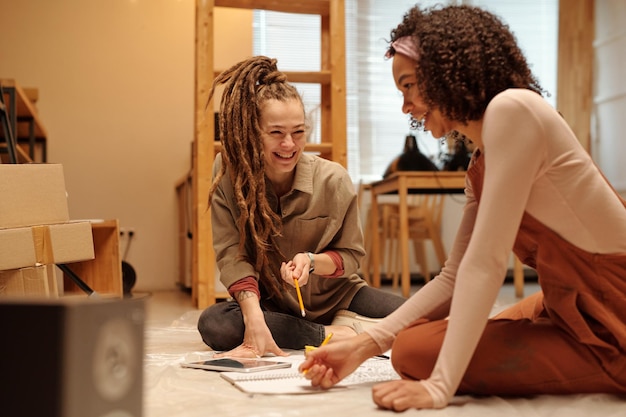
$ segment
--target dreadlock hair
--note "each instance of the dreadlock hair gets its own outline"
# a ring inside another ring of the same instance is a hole
[[[496,16],[477,7],[461,5],[459,6],[435,6],[421,10],[418,5],[412,8],[404,15],[403,20],[391,33],[387,55],[392,57],[396,52],[390,44],[401,37],[411,36],[417,46],[418,62],[416,67],[417,87],[427,106],[437,108],[449,119],[464,122],[481,119],[492,97],[509,88],[526,88],[543,96],[544,92],[532,73],[524,56],[508,26]]]
[[[272,208],[266,196],[265,163],[260,123],[261,109],[265,102],[272,99],[280,101],[296,100],[302,104],[302,99],[295,87],[288,83],[286,75],[277,69],[277,61],[264,56],[255,56],[238,63],[216,77],[209,94],[209,103],[217,86],[223,84],[224,88],[220,104],[219,127],[223,163],[209,190],[209,204],[221,178],[229,172],[233,185],[238,211],[237,226],[240,234],[239,247],[240,256],[253,265],[270,296],[282,297],[282,290],[286,284],[280,277],[280,264],[286,260],[275,239],[281,235],[282,221]],[[246,253],[246,242],[249,242],[251,253]]]

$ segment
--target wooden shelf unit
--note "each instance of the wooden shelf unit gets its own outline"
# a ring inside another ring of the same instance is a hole
[[[195,125],[191,175],[192,199],[192,302],[200,309],[216,303],[215,280],[215,256],[212,245],[210,215],[207,209],[208,192],[212,176],[212,164],[216,153],[222,148],[214,137],[214,117],[206,117],[208,93],[216,74],[214,63],[214,7],[269,10],[288,13],[321,15],[321,71],[286,72],[290,82],[316,83],[321,85],[320,119],[321,123],[321,143],[307,145],[306,151],[319,153],[323,157],[347,166],[346,83],[345,54],[345,9],[344,0],[196,0],[196,26],[195,111]]]
[[[119,239],[119,224],[117,219],[96,222],[92,222],[92,228],[95,258],[91,260],[79,262],[69,263],[68,267],[79,277],[93,290],[99,294],[123,298],[123,285]],[[78,293],[82,294],[82,290],[68,277],[64,277],[64,292],[67,294]]]

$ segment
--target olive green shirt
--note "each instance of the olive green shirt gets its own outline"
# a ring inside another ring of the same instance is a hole
[[[309,154],[303,154],[296,166],[294,182],[291,191],[280,198],[280,204],[268,179],[267,198],[274,211],[282,218],[282,236],[278,238],[279,248],[289,261],[298,253],[310,251],[317,254],[331,249],[338,253],[343,261],[344,274],[336,278],[327,278],[311,273],[308,283],[301,288],[304,305],[307,312],[307,319],[325,324],[330,323],[337,309],[346,309],[359,288],[368,285],[357,274],[360,262],[365,254],[355,189],[347,171],[340,164]],[[259,274],[250,263],[245,261],[239,253],[240,236],[236,223],[238,212],[231,179],[227,173],[222,179],[212,198],[211,207],[213,244],[222,283],[228,288],[237,281],[250,276],[258,278]],[[283,299],[261,299],[262,305],[271,310],[300,315],[300,310],[295,289],[290,288],[285,291]],[[222,158],[218,153],[213,168],[213,176],[217,174],[222,164]],[[252,254],[250,243],[245,243],[245,250]]]

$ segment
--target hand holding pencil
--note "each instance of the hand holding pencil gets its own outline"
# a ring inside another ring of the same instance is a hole
[[[306,311],[304,304],[301,290],[301,286],[307,284],[309,275],[302,269],[299,276],[296,276],[296,263],[297,256],[307,256],[303,254],[298,254],[294,259],[287,262],[283,262],[281,266],[281,273],[282,279],[288,282],[295,287],[299,306],[302,317],[306,317]],[[305,267],[301,263],[300,267],[301,268]],[[301,262],[301,258],[297,260],[297,261]]]
[[[345,339],[337,340],[332,343],[324,343],[316,348],[305,349],[305,360],[298,367],[299,372],[311,381],[312,386],[318,386],[324,389],[328,389],[356,370],[360,364],[380,351],[379,347],[367,333],[362,334]],[[330,339],[329,332],[326,339]]]
[[[302,317],[306,317],[306,312],[304,306],[301,292],[299,284],[298,279],[294,277],[293,279],[295,284],[296,291],[299,304]]]

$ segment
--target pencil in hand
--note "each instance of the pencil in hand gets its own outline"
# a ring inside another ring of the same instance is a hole
[[[297,278],[293,278],[295,283],[295,286],[299,304],[302,317],[306,317],[306,314],[301,293],[301,292]]]
[[[324,346],[325,345],[329,342],[333,335],[332,331],[331,333],[330,331],[326,336],[325,338],[319,346],[320,347]],[[305,352],[310,352],[318,348],[314,346],[306,345],[305,348]],[[308,369],[301,372],[305,375],[308,370]]]
[[[325,345],[329,342],[333,335],[332,331],[331,333],[330,331],[328,334],[320,345],[320,347],[324,346]]]

